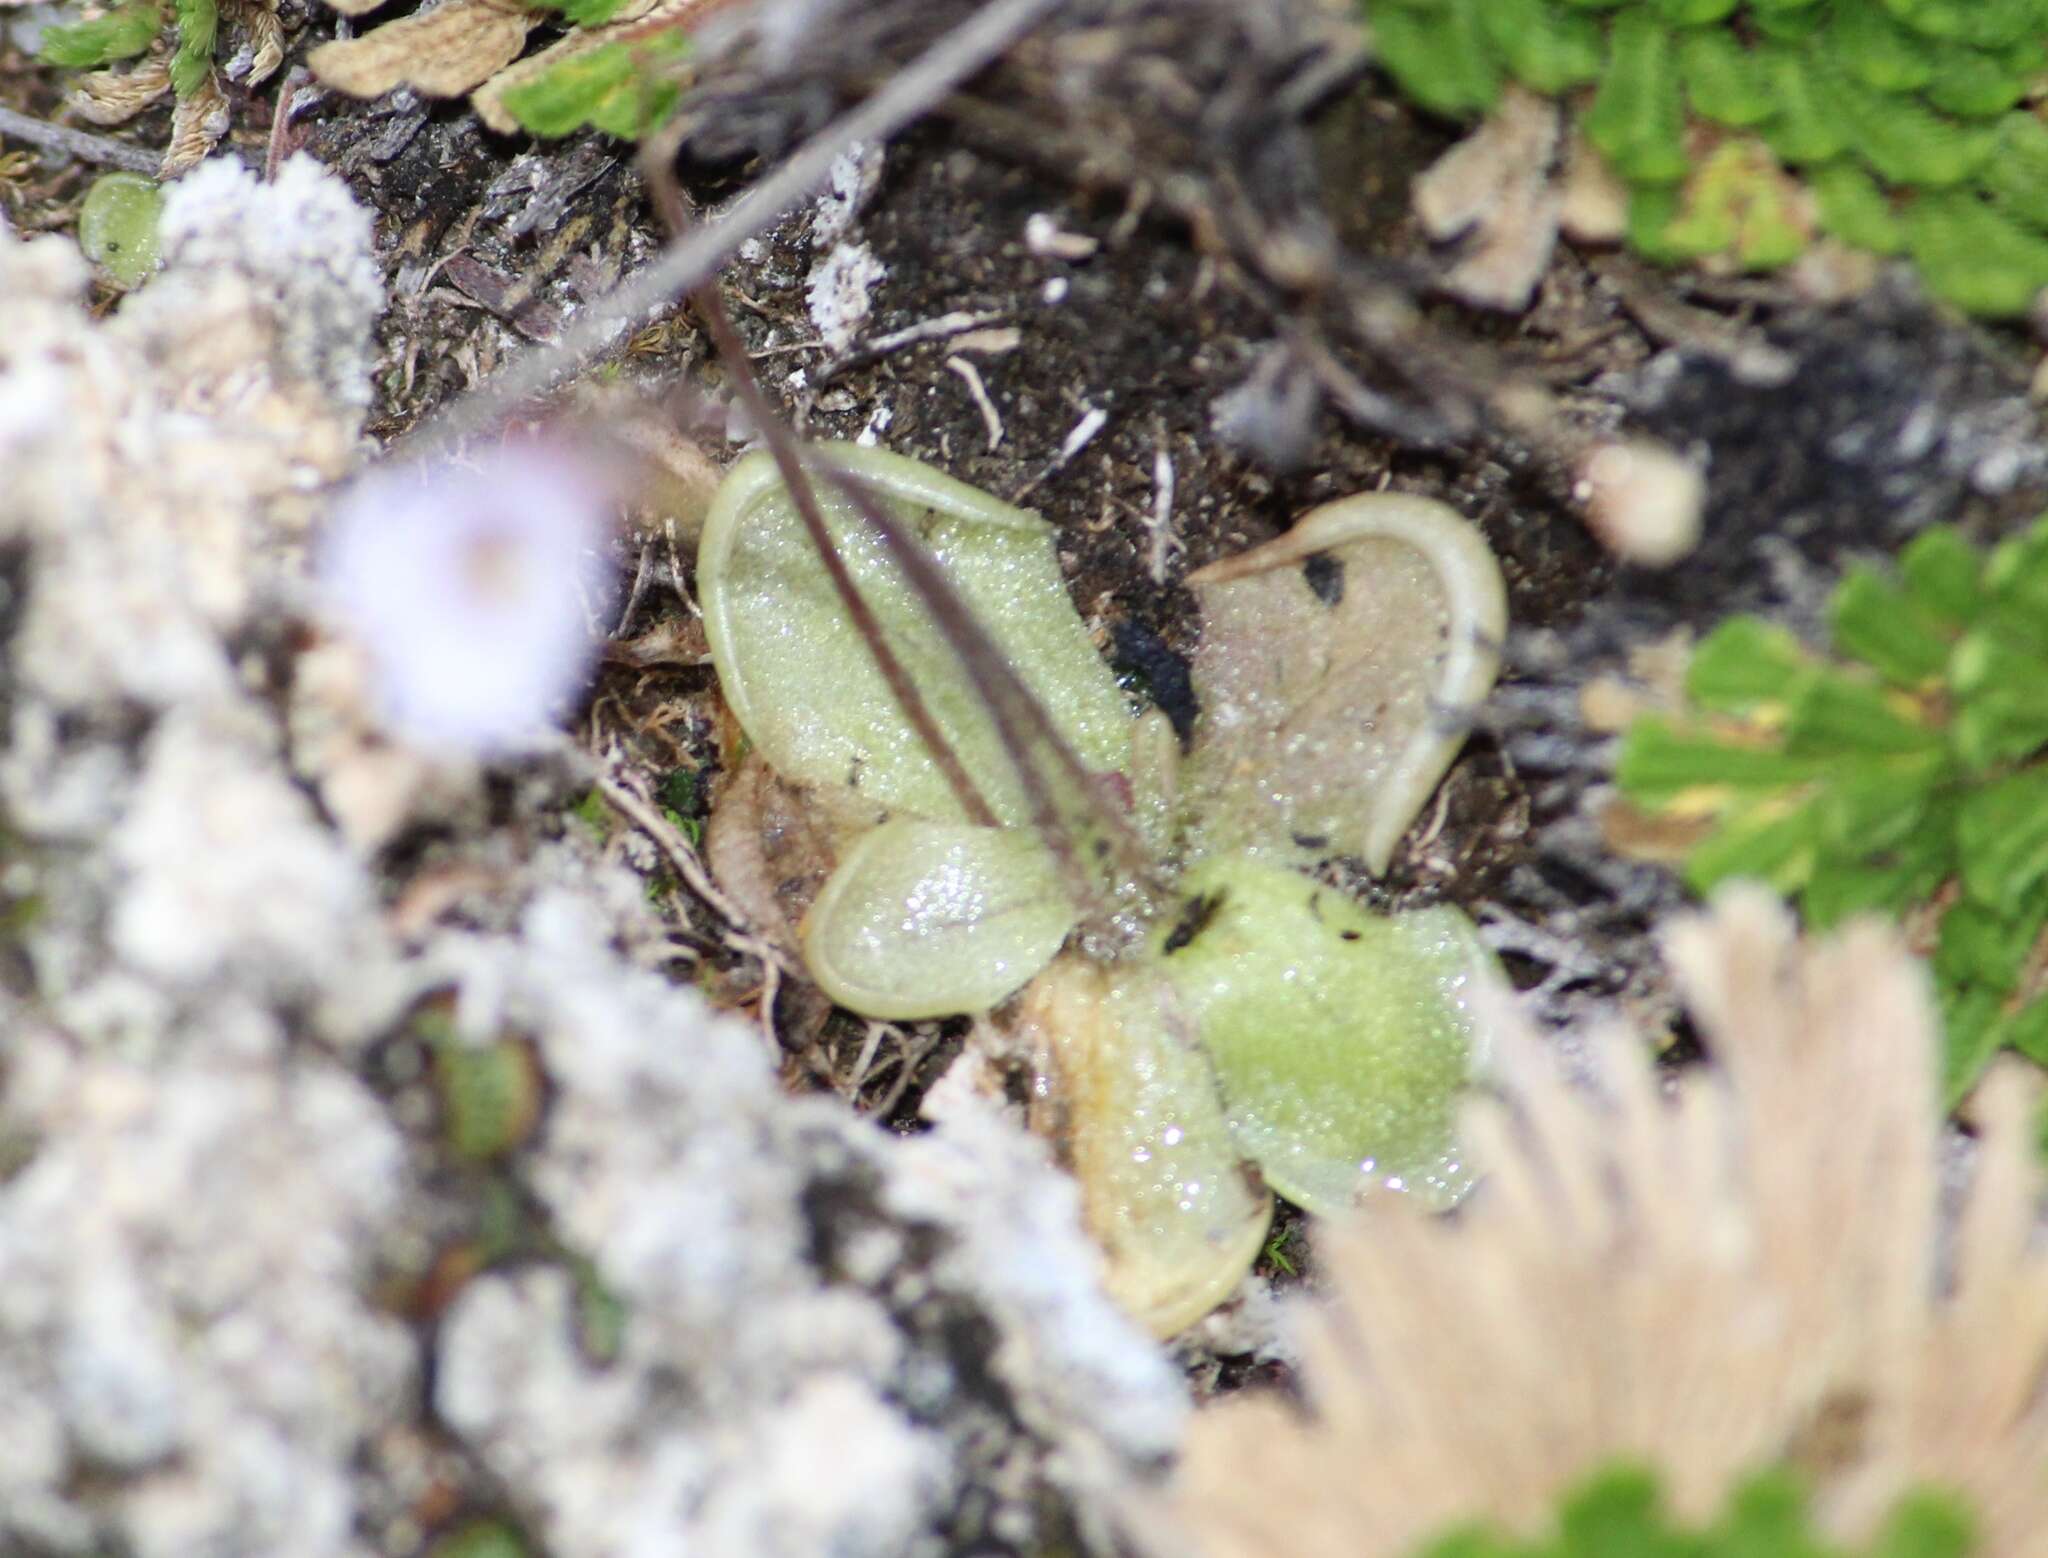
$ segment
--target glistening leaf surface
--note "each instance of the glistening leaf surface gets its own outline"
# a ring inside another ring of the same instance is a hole
[[[896,818],[868,832],[848,851],[812,906],[802,931],[806,963],[821,988],[838,1003],[871,1017],[913,1019],[987,1010],[1017,990],[1055,955],[1076,918],[1053,861],[1033,832]]]
[[[882,806],[935,820],[967,821],[941,772],[893,697],[830,581],[772,462],[755,454],[735,468],[715,497],[699,552],[699,581],[707,633],[728,704],[776,771],[795,781],[849,788]],[[849,445],[827,444],[820,453],[850,471],[899,516],[927,549],[1087,770],[1122,773],[1129,763],[1133,720],[1121,693],[1074,610],[1054,557],[1051,528],[1041,520],[906,458]],[[840,554],[945,736],[1000,822],[1022,826],[1033,820],[1023,787],[982,695],[850,503],[821,480],[818,494]]]
[[[1474,986],[1490,962],[1467,919],[1453,908],[1436,908],[1390,917],[1369,914],[1343,895],[1291,870],[1239,856],[1203,861],[1183,879],[1192,909],[1178,924],[1161,927],[1154,944],[1163,969],[1218,1075],[1227,1119],[1241,1149],[1283,1195],[1319,1215],[1341,1215],[1374,1189],[1405,1189],[1447,1206],[1468,1188],[1472,1173],[1452,1138],[1457,1098],[1470,1070],[1475,1031],[1470,1007]]]
[[[1465,738],[1456,712],[1481,702],[1493,684],[1506,619],[1504,586],[1492,553],[1472,525],[1444,504],[1402,494],[1367,494],[1322,506],[1274,542],[1193,575],[1203,610],[1203,632],[1192,672],[1201,712],[1182,782],[1196,853],[1249,850],[1290,860],[1350,852],[1383,872],[1400,837],[1432,792]]]

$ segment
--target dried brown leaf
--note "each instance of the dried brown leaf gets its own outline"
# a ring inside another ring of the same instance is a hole
[[[521,125],[503,106],[504,95],[561,64],[626,37],[644,36],[664,24],[684,25],[707,11],[719,8],[728,0],[631,0],[611,21],[599,26],[576,29],[531,56],[514,62],[475,90],[471,104],[487,127],[502,134],[520,133]]]
[[[124,124],[170,91],[170,65],[167,57],[148,58],[127,71],[107,69],[79,77],[67,99],[67,105],[90,123],[105,126]]]
[[[1473,1104],[1466,1131],[1489,1178],[1454,1223],[1377,1203],[1356,1228],[1330,1234],[1321,1253],[1336,1299],[1301,1318],[1312,1418],[1267,1399],[1225,1405],[1198,1420],[1178,1484],[1178,1541],[1219,1558],[1392,1558],[1452,1522],[1485,1517],[1528,1532],[1544,1524],[1562,1491],[1618,1456],[1651,1461],[1684,1514],[1702,1516],[1747,1472],[1791,1457],[1817,1482],[1819,1517],[1842,1536],[1861,1536],[1906,1488],[1932,1482],[1962,1491],[1981,1517],[1984,1558],[2022,1558],[2048,1523],[2048,1407],[2038,1388],[2048,1361],[2048,1259],[2029,1247],[2043,1182],[2030,1127],[2035,1077],[1997,1073],[1983,1094],[1978,1168],[1954,1241],[1953,1281],[1937,1281],[1939,1156],[1938,1037],[1922,970],[1891,930],[1869,924],[1803,947],[1774,897],[1736,889],[1669,935],[1670,960],[1717,1063],[1690,1073],[1670,1099],[1634,1035],[1594,1034],[1584,1048],[1593,1086],[1567,1084],[1543,1041],[1514,1018],[1496,1022],[1497,1093]]]
[[[1462,238],[1463,245],[1441,282],[1452,294],[1480,306],[1516,311],[1526,308],[1551,259],[1558,233],[1561,196],[1553,174],[1561,138],[1561,112],[1556,102],[1510,85],[1498,105],[1477,130],[1441,158],[1415,181],[1413,203],[1426,232],[1440,243]]]
[[[436,8],[392,21],[357,38],[326,43],[310,53],[307,64],[322,83],[356,97],[373,97],[407,85],[430,97],[456,97],[470,91],[518,58],[530,31],[545,19],[545,13],[515,0],[448,0]]]
[[[208,155],[227,133],[232,121],[231,110],[214,74],[210,70],[198,87],[175,102],[170,137],[159,173],[160,178],[173,178],[193,168]]]

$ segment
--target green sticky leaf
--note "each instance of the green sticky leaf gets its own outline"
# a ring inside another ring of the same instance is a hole
[[[2038,1065],[2048,1066],[2048,999],[2037,999],[2010,1016],[2005,1031],[2005,1041],[2010,1047]]]
[[[1782,7],[1762,5],[1756,0],[1751,0],[1745,14],[1763,39],[1780,42],[1799,43],[1813,38],[1824,28],[1828,13],[1824,5],[1816,4]]]
[[[1950,741],[1961,765],[1968,772],[1980,774],[2012,760],[2029,756],[2048,744],[2048,720],[2033,706],[2037,699],[2027,691],[2002,685],[1979,692],[1957,709],[1950,724]]]
[[[1825,857],[1818,860],[1800,896],[1801,913],[1809,929],[1819,934],[1855,915],[1874,912],[1895,916],[1912,904],[1926,900],[1950,872],[1947,860],[1912,859],[1885,864]]]
[[[115,172],[96,178],[81,206],[78,221],[78,240],[82,252],[122,288],[134,288],[155,271],[159,258],[159,231],[164,199],[162,189],[153,181],[135,173]]]
[[[2013,712],[2024,712],[2048,719],[2048,659],[2016,643],[1994,629],[1982,629],[1964,634],[1954,647],[1946,666],[1949,684],[1957,696],[1973,702],[1994,699]]]
[[[2045,23],[2034,0],[1877,0],[1892,16],[1931,39],[1948,39],[1989,49],[2017,42],[2029,28],[2040,29]]]
[[[1684,183],[1677,214],[1662,229],[1661,241],[1681,256],[1732,253],[1746,269],[1772,269],[1792,261],[1805,247],[1805,231],[1795,216],[1783,173],[1760,143],[1737,139],[1718,146]]]
[[[1264,1246],[1274,1207],[1272,1194],[1247,1173],[1224,1115],[1214,1074],[1162,972],[1148,961],[1111,966],[1065,956],[1032,983],[1018,1002],[1016,1029],[1046,1068],[1042,1087],[1059,1101],[1058,1145],[1080,1188],[1083,1220],[1106,1254],[1106,1288],[1127,1313],[1156,1335],[1170,1336],[1198,1320],[1237,1288]]]
[[[1626,215],[1626,234],[1630,246],[1647,259],[1660,264],[1674,264],[1700,258],[1716,250],[1717,244],[1689,251],[1670,234],[1681,213],[1682,201],[1680,189],[1671,185],[1636,184],[1629,188]]]
[[[1188,911],[1157,930],[1150,947],[1216,1070],[1227,1117],[1239,1147],[1281,1194],[1320,1215],[1340,1215],[1373,1190],[1402,1189],[1446,1206],[1467,1189],[1473,1173],[1452,1138],[1458,1097],[1474,1059],[1473,991],[1492,963],[1463,914],[1445,907],[1385,918],[1369,914],[1347,897],[1291,870],[1232,855],[1199,863],[1183,879]]]
[[[1013,994],[1054,957],[1077,917],[1057,868],[1035,832],[895,818],[861,835],[828,879],[803,922],[804,963],[822,990],[838,1004],[871,1017],[908,1020],[986,1011]]]
[[[36,45],[37,58],[47,64],[70,69],[94,69],[145,53],[162,29],[164,14],[154,0],[139,0],[85,22],[43,29]]]
[[[530,1550],[513,1527],[495,1519],[482,1519],[467,1522],[453,1532],[439,1538],[428,1551],[428,1558],[529,1558]]]
[[[854,791],[880,808],[937,821],[971,821],[892,693],[837,595],[770,457],[758,452],[737,464],[714,497],[699,549],[699,591],[711,653],[727,703],[763,757],[787,780]],[[817,454],[848,469],[899,517],[940,567],[1011,667],[1036,696],[1069,748],[1092,774],[1128,772],[1134,722],[1123,695],[1071,603],[1046,522],[910,459],[848,444],[823,444]],[[1035,812],[982,695],[861,517],[829,482],[816,477],[815,486],[841,558],[938,726],[1000,822],[1028,826]]]
[[[1191,853],[1255,850],[1315,861],[1336,854],[1354,854],[1383,873],[1401,836],[1434,791],[1465,737],[1443,710],[1477,708],[1491,691],[1506,630],[1506,595],[1497,562],[1475,526],[1444,504],[1402,493],[1369,493],[1319,506],[1277,539],[1234,560],[1232,575],[1194,580],[1203,627],[1190,675],[1201,711],[1179,782]]]
[[[2048,654],[2048,624],[2041,619],[2048,616],[2048,529],[2037,522],[2032,528],[2001,540],[1986,560],[1981,581],[1992,594],[1996,605],[2019,607],[2023,614],[2010,617],[1994,611],[1999,627],[2017,640]]]
[[[436,1039],[433,1046],[433,1070],[446,1145],[457,1157],[480,1162],[510,1153],[527,1138],[540,1116],[543,1086],[533,1055],[523,1043],[509,1039],[480,1044],[467,1043],[450,1034]]]

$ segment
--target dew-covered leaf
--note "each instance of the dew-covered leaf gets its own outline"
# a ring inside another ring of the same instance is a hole
[[[1490,963],[1468,919],[1445,906],[1388,917],[1369,914],[1344,895],[1290,870],[1238,855],[1203,861],[1183,878],[1188,907],[1178,920],[1158,927],[1153,946],[1217,1074],[1228,1121],[1240,1147],[1280,1193],[1318,1215],[1341,1215],[1374,1189],[1406,1189],[1447,1206],[1467,1189],[1472,1173],[1452,1138],[1458,1096],[1473,1062],[1472,993]]]
[[[1322,506],[1274,542],[1190,576],[1200,598],[1204,628],[1192,671],[1201,711],[1182,781],[1194,852],[1270,851],[1291,859],[1351,852],[1383,872],[1400,837],[1429,796],[1465,738],[1456,713],[1478,705],[1493,685],[1506,618],[1504,585],[1492,554],[1475,528],[1444,504],[1403,494],[1365,494]]]
[[[1019,989],[1055,955],[1076,917],[1052,857],[1029,829],[998,829],[898,817],[864,834],[850,849],[818,895],[803,925],[805,963],[821,988],[839,1004],[869,1016],[904,1020],[987,1010]]]
[[[936,820],[967,821],[941,770],[898,705],[837,596],[771,460],[757,453],[737,465],[712,502],[699,552],[699,585],[709,642],[727,702],[751,739],[781,775],[801,782],[846,787],[881,805]],[[865,482],[926,546],[1014,671],[1037,698],[1086,769],[1122,773],[1130,762],[1133,721],[1123,696],[1071,604],[1054,555],[1051,529],[1044,521],[907,458],[845,444],[827,444],[820,451]],[[999,738],[983,697],[851,505],[825,481],[816,482],[820,500],[844,561],[937,723],[1000,822],[1023,825],[1033,817],[1023,786]]]
[[[1261,1249],[1273,1209],[1273,1198],[1249,1176],[1221,1111],[1215,1079],[1170,988],[1150,964],[1110,968],[1072,956],[1055,962],[1025,991],[1018,1008],[1017,1035],[1032,1049],[1043,1083],[1034,1106],[1034,1126],[1054,1138],[1080,1184],[1085,1224],[1106,1253],[1108,1290],[1132,1317],[1163,1338],[1193,1324],[1235,1290]]]

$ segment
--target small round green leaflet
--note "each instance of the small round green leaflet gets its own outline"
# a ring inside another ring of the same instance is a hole
[[[897,704],[835,592],[771,459],[760,452],[738,463],[714,497],[699,550],[699,589],[711,651],[728,705],[764,757],[786,780],[851,788],[878,805],[935,820],[967,822],[952,790]],[[1046,522],[908,458],[836,442],[818,452],[856,477],[907,522],[1089,771],[1104,773],[1127,770],[1134,723],[1126,701],[1071,605]],[[1022,826],[1032,813],[977,688],[850,503],[821,478],[814,483],[840,554],[942,731],[1001,822]]]
[[[82,252],[105,272],[106,276],[125,290],[140,285],[155,269],[158,262],[158,231],[165,197],[156,183],[138,174],[114,171],[95,180],[80,207],[77,236]]]
[[[1021,1002],[1016,1031],[1033,1052],[1042,1081],[1034,1126],[1057,1139],[1082,1191],[1084,1222],[1106,1254],[1106,1286],[1128,1314],[1163,1338],[1190,1326],[1231,1294],[1259,1254],[1273,1212],[1273,1198],[1249,1176],[1223,1119],[1214,1078],[1158,968],[1145,963],[1114,969],[1071,956],[1058,960],[1030,985]]]
[[[1054,862],[1033,832],[896,818],[868,832],[847,852],[812,906],[802,929],[806,965],[820,986],[835,1002],[869,1016],[908,1020],[987,1010],[1012,994],[1053,958],[1076,918]]]
[[[1369,914],[1344,896],[1296,872],[1241,856],[1212,859],[1193,868],[1182,881],[1191,906],[1177,924],[1159,927],[1153,946],[1216,1072],[1236,1144],[1281,1194],[1317,1215],[1343,1215],[1373,1189],[1406,1190],[1447,1207],[1468,1189],[1473,1173],[1453,1140],[1457,1102],[1474,1058],[1470,993],[1490,960],[1462,913],[1440,907],[1389,917]]]
[[[1194,854],[1254,851],[1287,861],[1354,853],[1378,874],[1464,741],[1464,732],[1443,711],[1477,705],[1492,688],[1506,626],[1505,588],[1496,562],[1476,528],[1446,504],[1411,495],[1375,492],[1325,504],[1272,542],[1189,575],[1202,603],[1203,630],[1192,673],[1201,713],[1181,780]]]

